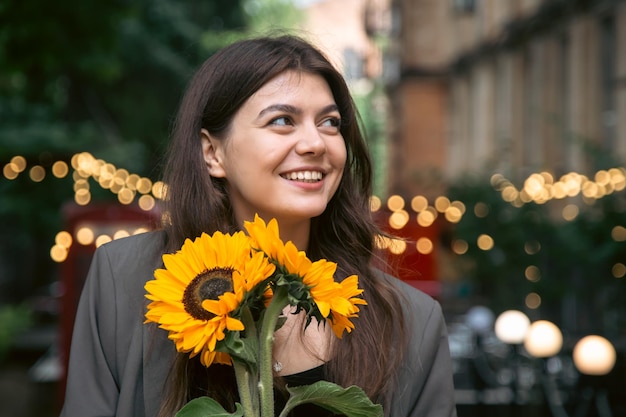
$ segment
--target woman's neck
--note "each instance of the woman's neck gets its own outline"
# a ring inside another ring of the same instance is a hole
[[[309,238],[310,234],[310,221],[305,222],[301,222],[296,224],[282,223],[279,219],[278,223],[279,225],[279,229],[281,240],[284,242],[290,241],[294,243],[298,250],[306,251],[308,247]]]

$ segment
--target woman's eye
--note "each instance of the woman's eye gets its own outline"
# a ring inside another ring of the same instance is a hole
[[[285,117],[278,117],[270,121],[271,126],[272,125],[283,126],[287,126],[292,125],[292,124],[289,118]]]
[[[327,127],[339,128],[341,125],[341,119],[334,117],[330,117],[332,118],[325,119],[322,123],[321,125]]]

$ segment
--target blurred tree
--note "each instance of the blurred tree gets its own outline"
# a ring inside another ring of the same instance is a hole
[[[240,2],[223,0],[209,2],[195,1],[142,0],[105,2],[93,0],[71,0],[57,5],[44,1],[10,2],[0,7],[0,67],[0,91],[2,99],[0,137],[3,143],[1,157],[6,159],[8,152],[36,155],[43,150],[55,153],[72,153],[78,150],[97,152],[99,156],[132,170],[144,172],[161,150],[168,133],[169,123],[185,82],[196,65],[210,53],[198,40],[206,30],[244,29],[245,21]]]
[[[0,366],[5,361],[8,353],[15,343],[16,338],[21,334],[29,329],[33,321],[33,314],[26,305],[18,305],[16,306],[0,306]]]
[[[159,173],[159,159],[164,149],[173,115],[185,83],[195,67],[228,39],[208,45],[201,42],[204,32],[212,32],[219,40],[221,31],[245,31],[248,19],[242,7],[243,0],[216,0],[209,2],[194,0],[133,0],[121,1],[73,0],[57,3],[40,0],[23,2],[0,1],[0,163],[3,167],[13,155],[24,155],[29,168],[37,163],[48,169],[55,160],[69,161],[73,153],[88,150],[98,157],[137,173],[155,178]],[[36,183],[23,174],[13,181],[0,177],[0,220],[4,226],[0,234],[0,303],[9,299],[19,300],[36,286],[51,282],[54,269],[47,254],[61,225],[60,207],[73,196],[72,179],[49,179]],[[115,199],[110,193],[93,190],[95,199]]]
[[[301,9],[297,8],[294,4],[294,0],[246,0],[244,4],[244,9],[249,17],[248,21],[250,30],[256,33],[270,33],[273,31],[292,31],[297,29],[303,21],[304,17]]]

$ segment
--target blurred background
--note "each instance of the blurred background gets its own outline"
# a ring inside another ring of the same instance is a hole
[[[0,0],[0,261],[0,417],[56,416],[60,410],[68,345],[78,297],[94,248],[107,241],[154,228],[159,220],[158,201],[162,197],[161,160],[179,98],[193,70],[214,51],[238,38],[281,31],[295,32],[317,43],[344,73],[358,105],[375,163],[376,183],[372,209],[381,226],[399,238],[379,240],[400,278],[440,300],[448,322],[459,416],[626,416],[626,171],[626,2],[618,0],[69,0],[62,2]]]

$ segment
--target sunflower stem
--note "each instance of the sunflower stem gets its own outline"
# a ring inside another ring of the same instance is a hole
[[[259,391],[261,402],[261,417],[274,417],[274,399],[273,382],[272,353],[274,334],[277,322],[283,310],[288,305],[288,288],[284,286],[278,286],[275,290],[272,300],[266,310],[262,322],[260,337],[259,369],[260,371]]]
[[[256,394],[256,390],[253,382],[251,385],[251,380],[253,377],[248,369],[248,365],[235,359],[233,363],[240,399],[244,413],[244,416],[258,417],[258,400],[255,401]]]
[[[233,359],[233,363],[240,397],[245,416],[259,417],[260,408],[257,382],[259,377],[258,369],[249,363]],[[245,306],[241,312],[241,319],[246,330],[246,338],[258,339],[257,327],[249,307]]]

